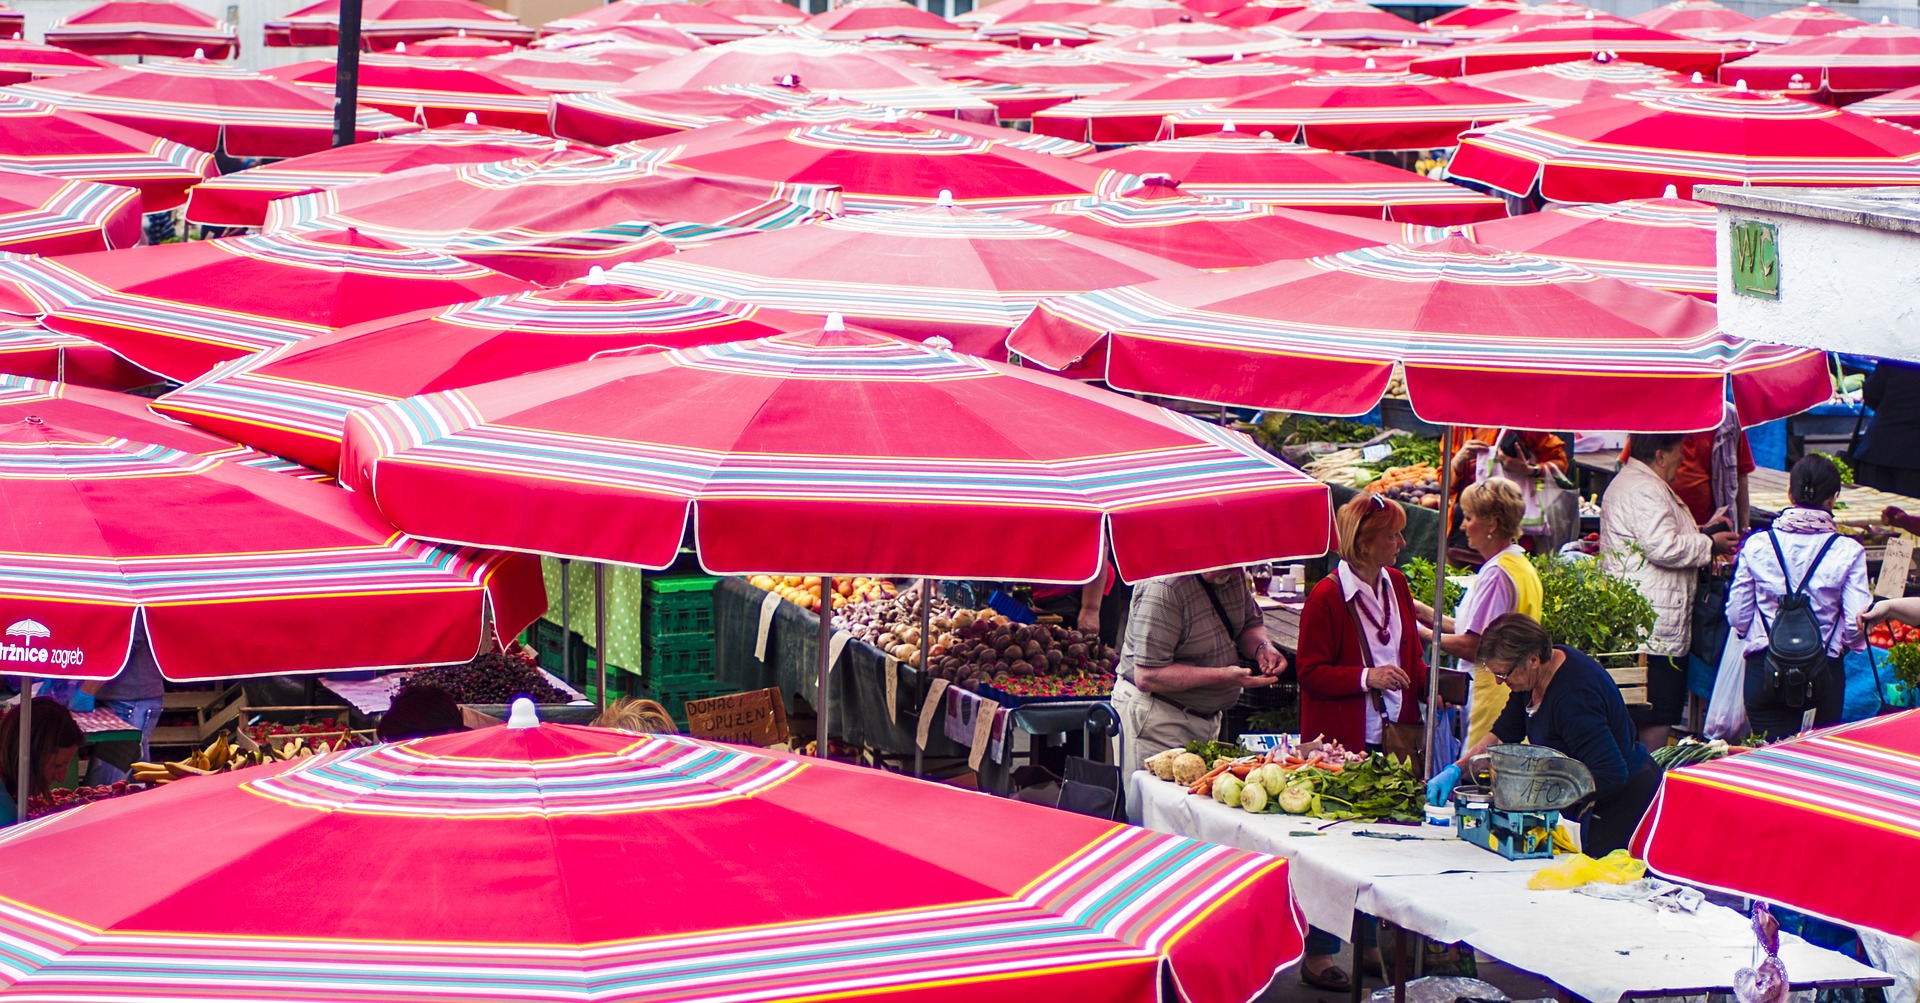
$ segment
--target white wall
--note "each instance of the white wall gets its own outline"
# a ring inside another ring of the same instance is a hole
[[[333,55],[332,48],[268,48],[264,45],[263,24],[310,4],[315,0],[178,0],[221,20],[232,21],[238,25],[241,50],[237,64],[254,70]],[[43,41],[43,32],[59,20],[94,5],[99,0],[5,0],[6,5],[26,15],[26,38]],[[134,57],[106,57],[110,62],[131,63]]]
[[[1747,209],[1720,207],[1717,255],[1719,264],[1718,307],[1721,327],[1733,335],[1750,339],[1920,362],[1920,234]],[[1772,301],[1735,294],[1731,283],[1730,224],[1740,220],[1758,220],[1776,224],[1779,267],[1779,300]]]

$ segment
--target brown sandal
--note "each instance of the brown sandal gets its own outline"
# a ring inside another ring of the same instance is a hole
[[[1317,975],[1309,972],[1303,967],[1301,971],[1300,979],[1303,985],[1329,992],[1340,993],[1351,993],[1353,986],[1351,979],[1347,973],[1336,964],[1327,968]]]

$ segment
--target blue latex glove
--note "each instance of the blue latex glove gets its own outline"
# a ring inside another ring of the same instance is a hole
[[[1430,779],[1427,786],[1427,800],[1430,805],[1440,806],[1448,803],[1452,794],[1462,779],[1462,772],[1458,764],[1451,764]]]
[[[94,696],[77,687],[68,698],[68,706],[72,711],[85,714],[94,710],[96,703]]]

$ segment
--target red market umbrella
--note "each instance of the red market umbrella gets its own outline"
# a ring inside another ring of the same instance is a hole
[[[57,427],[82,426],[101,434],[147,443],[188,454],[196,454],[254,468],[306,475],[307,480],[321,476],[280,458],[153,413],[145,397],[68,383],[0,374],[0,423],[11,423],[33,415]],[[147,382],[159,382],[157,376]]]
[[[127,187],[0,169],[0,252],[57,255],[134,246],[140,242],[142,219],[139,191]]]
[[[937,15],[900,0],[849,0],[807,18],[795,30],[801,33],[832,41],[855,42],[867,39],[887,39],[921,43],[967,39],[973,34],[970,29],[958,26]]]
[[[1547,105],[1419,73],[1335,72],[1314,76],[1193,111],[1168,116],[1168,130],[1176,137],[1217,132],[1224,125],[1273,131],[1277,136],[1334,151],[1434,149],[1452,146],[1460,132],[1480,124],[1504,121],[1549,110]]]
[[[336,472],[346,416],[354,409],[381,405],[414,395],[461,388],[579,362],[601,353],[639,347],[669,348],[757,338],[807,328],[818,320],[758,307],[614,284],[596,274],[591,279],[533,292],[492,298],[365,323],[225,365],[154,402],[155,411],[327,472]]]
[[[1738,29],[1751,23],[1754,18],[1724,6],[1714,0],[1675,0],[1664,5],[1627,18],[1651,28],[1691,37],[1699,37]]]
[[[1151,254],[1039,224],[940,204],[926,207],[840,218],[773,234],[765,234],[617,268],[612,275],[633,285],[735,302],[746,302],[817,316],[840,314],[866,327],[917,339],[937,335],[947,338],[960,352],[999,358],[1007,334],[1042,298],[1193,273],[1190,269]]]
[[[288,157],[325,150],[332,145],[333,98],[250,70],[197,59],[114,67],[16,85],[8,89],[17,96],[98,117],[210,152],[222,149],[233,157]],[[356,138],[361,141],[413,131],[416,127],[390,115],[362,107],[356,118]]]
[[[985,571],[1024,581],[1083,582],[1097,574],[1109,543],[1119,574],[1129,580],[1323,550],[1329,534],[1327,489],[1269,456],[1240,434],[1047,374],[831,324],[827,330],[631,357],[604,359],[356,412],[348,418],[342,481],[373,497],[388,516],[433,538],[485,538],[510,548],[665,568],[690,532],[703,568],[725,575],[767,566],[817,568],[839,574],[859,568],[942,578],[978,578]],[[953,529],[986,520],[997,526],[995,547],[956,546]],[[1234,526],[1234,533],[1192,533],[1195,525]],[[821,532],[825,526],[855,524],[858,534]],[[692,401],[727,402],[720,408],[689,408]]]
[[[770,28],[796,25],[805,20],[806,15],[794,6],[778,0],[701,0],[701,5],[711,11],[722,14],[743,23]]]
[[[1413,71],[1451,77],[1595,58],[1599,54],[1683,73],[1712,71],[1733,54],[1723,45],[1677,35],[1611,17],[1590,16],[1563,20],[1461,46],[1414,61],[1408,68]]]
[[[1845,29],[1866,26],[1867,22],[1818,3],[1810,3],[1759,18],[1711,36],[1716,41],[1770,45],[1784,44],[1804,38],[1826,35]]]
[[[1920,134],[1809,102],[1735,88],[1650,90],[1637,99],[1607,98],[1564,109],[1544,118],[1464,134],[1448,174],[1518,196],[1539,192],[1549,202],[1576,202],[1658,197],[1668,184],[1689,197],[1695,184],[1853,186],[1920,184]]]
[[[238,54],[239,44],[235,27],[175,0],[108,0],[63,18],[43,33],[48,43],[92,55],[126,55],[228,59]]]
[[[1041,0],[1033,3],[1006,3],[993,5],[993,9],[1013,7],[980,22],[978,33],[981,38],[1030,47],[1044,43],[1040,40],[1061,39],[1071,45],[1091,40],[1084,28],[1070,26],[1062,19],[1082,12],[1094,5],[1086,0]]]
[[[0,36],[9,37],[15,37],[24,32],[25,20],[24,13],[0,4]]]
[[[1493,91],[1557,106],[1567,106],[1598,98],[1610,97],[1674,83],[1679,80],[1678,75],[1668,70],[1629,61],[1606,58],[1597,58],[1474,74],[1459,78],[1460,82]]]
[[[1408,240],[1412,227],[1351,216],[1287,209],[1269,205],[1214,199],[1182,193],[1174,183],[1157,176],[1147,178],[1144,187],[1109,198],[1088,198],[1059,203],[1047,209],[1020,214],[1016,218],[1125,246],[1198,269],[1243,268],[1288,258],[1298,258]]]
[[[144,212],[155,212],[173,209],[185,200],[187,190],[213,173],[213,159],[210,154],[87,114],[65,110],[9,92],[0,92],[0,168],[63,178],[96,181],[139,189]]]
[[[672,253],[676,246],[701,244],[750,232],[779,229],[839,212],[839,193],[832,186],[778,183],[745,177],[662,168],[606,157],[562,154],[547,158],[423,168],[276,201],[269,207],[268,231],[350,228],[411,246],[430,249],[546,286],[587,274],[591,267]]]
[[[634,90],[675,92],[727,85],[741,85],[803,87],[816,92],[831,92],[843,98],[913,110],[944,111],[992,124],[994,106],[933,74],[910,65],[896,53],[793,35],[776,35],[718,45],[679,56],[638,73],[627,85]]]
[[[535,31],[519,23],[512,15],[474,0],[364,0],[361,12],[361,35],[363,46],[376,51],[390,49],[400,43],[420,41],[461,33],[471,36],[525,43],[534,39]],[[340,0],[322,0],[263,26],[268,47],[337,46]]]
[[[1404,69],[1406,64],[1427,54],[1425,49],[1365,49],[1327,44],[1318,40],[1312,40],[1288,49],[1261,57],[1265,61],[1306,68],[1317,72],[1350,71],[1375,71],[1392,72]]]
[[[1254,1],[1216,15],[1214,19],[1218,23],[1234,27],[1249,28],[1262,26],[1278,18],[1310,6],[1311,0],[1254,0]]]
[[[469,61],[470,68],[550,94],[608,91],[618,87],[633,74],[633,70],[618,62],[575,55],[571,52],[528,49],[505,55],[479,58]]]
[[[1915,128],[1920,128],[1920,85],[1856,102],[1848,106],[1847,111]]]
[[[510,129],[466,123],[429,129],[397,137],[356,144],[249,168],[202,182],[190,191],[185,213],[187,221],[204,225],[258,227],[265,223],[268,203],[275,199],[325,189],[423,166],[493,162],[542,153],[552,149],[552,139]]]
[[[1205,18],[1175,22],[1124,36],[1096,41],[1086,47],[1089,52],[1142,52],[1205,63],[1239,62],[1253,57],[1285,52],[1301,45],[1297,40],[1249,30],[1236,29]]]
[[[770,87],[704,89],[681,92],[627,91],[557,95],[553,98],[552,126],[555,136],[606,146],[667,136],[679,132],[730,122],[794,107],[812,96],[806,90]]]
[[[404,247],[368,235],[337,231],[321,233],[253,235],[35,260],[22,272],[47,301],[47,327],[103,344],[141,366],[180,382],[197,377],[220,362],[364,321],[428,307],[523,290],[524,282],[443,255]]]
[[[1110,39],[1130,36],[1137,33],[1178,24],[1192,24],[1201,20],[1201,15],[1177,0],[1111,0],[1064,14],[1058,21],[1083,29],[1089,39]]]
[[[1530,5],[1503,17],[1484,22],[1478,27],[1483,31],[1498,33],[1508,33],[1523,31],[1565,19],[1583,19],[1590,15],[1600,16],[1612,19],[1612,15],[1570,0],[1552,0],[1552,2]]]
[[[0,85],[20,83],[44,77],[56,77],[110,66],[105,61],[64,48],[10,37],[0,40]]]
[[[1023,16],[1035,7],[1050,6],[1057,3],[1087,6],[1101,0],[995,0],[993,2],[975,7],[968,11],[956,14],[951,19],[954,23],[975,28],[981,28],[1007,20]]]
[[[441,58],[469,58],[504,54],[516,50],[518,46],[510,41],[467,35],[463,29],[451,35],[421,40],[410,44],[403,42],[395,44],[394,50],[414,55]]]
[[[1843,103],[1920,84],[1920,29],[1885,23],[1847,29],[1770,48],[1720,68],[1720,79],[1724,84],[1744,80],[1749,87],[1771,90],[1816,91],[1826,100]]]
[[[647,160],[700,173],[741,174],[783,184],[839,185],[845,210],[858,213],[929,205],[943,189],[951,192],[955,203],[969,208],[998,211],[1035,207],[1063,199],[1120,190],[1131,185],[1125,177],[1064,158],[1013,147],[1003,140],[959,131],[928,115],[876,121],[865,115],[834,114],[823,122],[796,122],[777,119],[756,125],[710,127],[657,141]]]
[[[989,142],[999,149],[1039,153],[1055,158],[1075,158],[1094,151],[1091,144],[924,112],[903,112],[897,108],[837,98],[815,96],[803,103],[774,109],[731,123],[720,123],[676,136],[624,144],[613,148],[616,155],[645,162],[659,162],[679,150],[694,154],[733,146],[735,138],[766,126],[830,125],[852,123],[887,124],[907,123]]]
[[[1231,100],[1311,75],[1312,71],[1278,62],[1238,61],[1177,71],[1160,78],[1147,80],[1037,111],[1032,116],[1033,132],[1099,144],[1145,143],[1157,139],[1167,116]]]
[[[90,804],[6,831],[6,850],[26,877],[13,888],[30,975],[8,975],[15,992],[30,993],[73,965],[102,966],[74,992],[76,1003],[98,1003],[124,993],[180,993],[213,1003],[310,993],[345,1003],[427,1003],[470,981],[496,986],[503,997],[537,1003],[602,995],[615,1003],[843,997],[871,993],[904,1003],[1082,998],[1121,1003],[1241,1003],[1301,955],[1301,936],[1284,860],[831,762],[695,739],[538,723],[530,702],[512,714],[513,725],[371,747],[175,783],[140,796]],[[168,859],[106,889],[58,862],[130,845],[152,846]],[[415,893],[422,887],[459,888],[468,908],[448,909]],[[223,818],[222,840],[189,840],[193,819]],[[247,989],[232,981],[229,951],[250,959]],[[161,956],[165,975],[136,975],[132,966]],[[336,891],[340,872],[362,875],[351,897]],[[633,908],[647,901],[675,902],[673,909]],[[748,861],[728,848],[755,842]],[[251,879],[231,880],[240,859]],[[112,953],[126,966],[91,960]]]
[[[706,42],[720,42],[757,36],[766,33],[766,27],[745,23],[706,7],[689,3],[662,3],[645,0],[615,0],[579,14],[548,22],[540,29],[547,34],[601,28],[633,22],[670,26]]]
[[[1325,42],[1354,44],[1395,45],[1405,42],[1443,42],[1447,40],[1396,15],[1358,0],[1316,0],[1307,6],[1266,23],[1263,28],[1301,39],[1318,39]]]
[[[0,375],[0,380],[63,380],[70,385],[118,392],[162,382],[162,378],[131,364],[100,345],[78,338],[52,332],[35,320],[0,314]],[[126,399],[145,411],[145,399],[114,393],[113,397]]]
[[[1456,35],[1467,32],[1503,18],[1510,14],[1525,10],[1527,5],[1520,0],[1474,0],[1423,22],[1421,26],[1432,31],[1443,31]]]
[[[1441,226],[1506,217],[1507,209],[1503,200],[1367,159],[1278,141],[1270,135],[1224,132],[1111,150],[1081,158],[1086,163],[1138,176],[1156,173],[1170,175],[1186,193],[1420,224]]]
[[[368,54],[359,58],[359,103],[424,126],[454,125],[472,114],[481,124],[540,134],[548,132],[548,94],[540,89],[487,71],[473,60],[434,59],[398,54]],[[336,64],[330,59],[281,67],[272,72],[276,77],[328,96],[336,87]]]
[[[948,78],[964,84],[970,92],[994,104],[1002,120],[1029,119],[1035,112],[1081,97],[1102,93],[1195,65],[1185,60],[1162,60],[1154,66],[1131,61],[1149,54],[1082,53],[1059,45],[984,59]],[[1131,57],[1125,61],[1115,57],[1123,55]]]
[[[1920,714],[1909,711],[1828,728],[1711,762],[1670,771],[1632,844],[1634,853],[1661,875],[1741,896],[1765,900],[1853,927],[1865,927],[1906,940],[1920,935],[1920,902],[1887,890],[1913,886],[1916,876],[1911,848],[1920,831]],[[1706,833],[1739,831],[1741,838],[1713,846]]]
[[[617,40],[666,51],[671,54],[683,53],[707,47],[709,43],[691,34],[683,27],[659,18],[644,20],[626,20],[604,25],[589,25],[545,36],[532,44],[536,48],[557,50],[577,47],[584,40],[606,41]]]
[[[1556,207],[1549,210],[1463,227],[1464,235],[1481,244],[1567,262],[1595,273],[1675,293],[1684,293],[1711,301],[1716,298],[1716,210],[1709,204],[1669,197]]]
[[[393,530],[366,496],[185,451],[31,416],[0,423],[0,494],[9,517],[0,528],[0,545],[10,556],[0,575],[0,621],[38,626],[31,675],[108,680],[124,669],[136,621],[143,624],[160,671],[172,681],[468,661],[476,654],[489,610],[498,636],[510,638],[546,608],[538,564],[531,557],[428,546]]]
[[[1397,364],[1404,369],[1411,406],[1428,422],[1544,430],[1576,424],[1633,431],[1693,431],[1716,426],[1729,391],[1745,425],[1795,414],[1832,396],[1824,352],[1741,341],[1719,331],[1713,305],[1607,278],[1565,263],[1491,248],[1456,235],[1427,245],[1378,247],[1045,301],[1010,339],[1009,349],[1050,368],[1065,368],[1101,349],[1106,381],[1119,390],[1316,414],[1361,415],[1378,403]]]

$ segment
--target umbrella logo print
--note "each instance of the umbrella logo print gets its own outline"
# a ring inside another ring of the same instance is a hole
[[[5,641],[0,643],[0,662],[17,662],[42,664],[50,662],[62,667],[76,666],[84,662],[84,651],[79,648],[53,648],[49,646],[37,646],[34,641],[51,641],[51,631],[47,626],[31,618],[23,618],[9,625],[4,632]],[[15,638],[21,639],[21,643],[14,643]]]
[[[4,633],[8,637],[21,637],[27,639],[27,643],[31,644],[33,638],[50,639],[51,635],[49,628],[35,620],[29,618],[17,621],[9,626]]]

